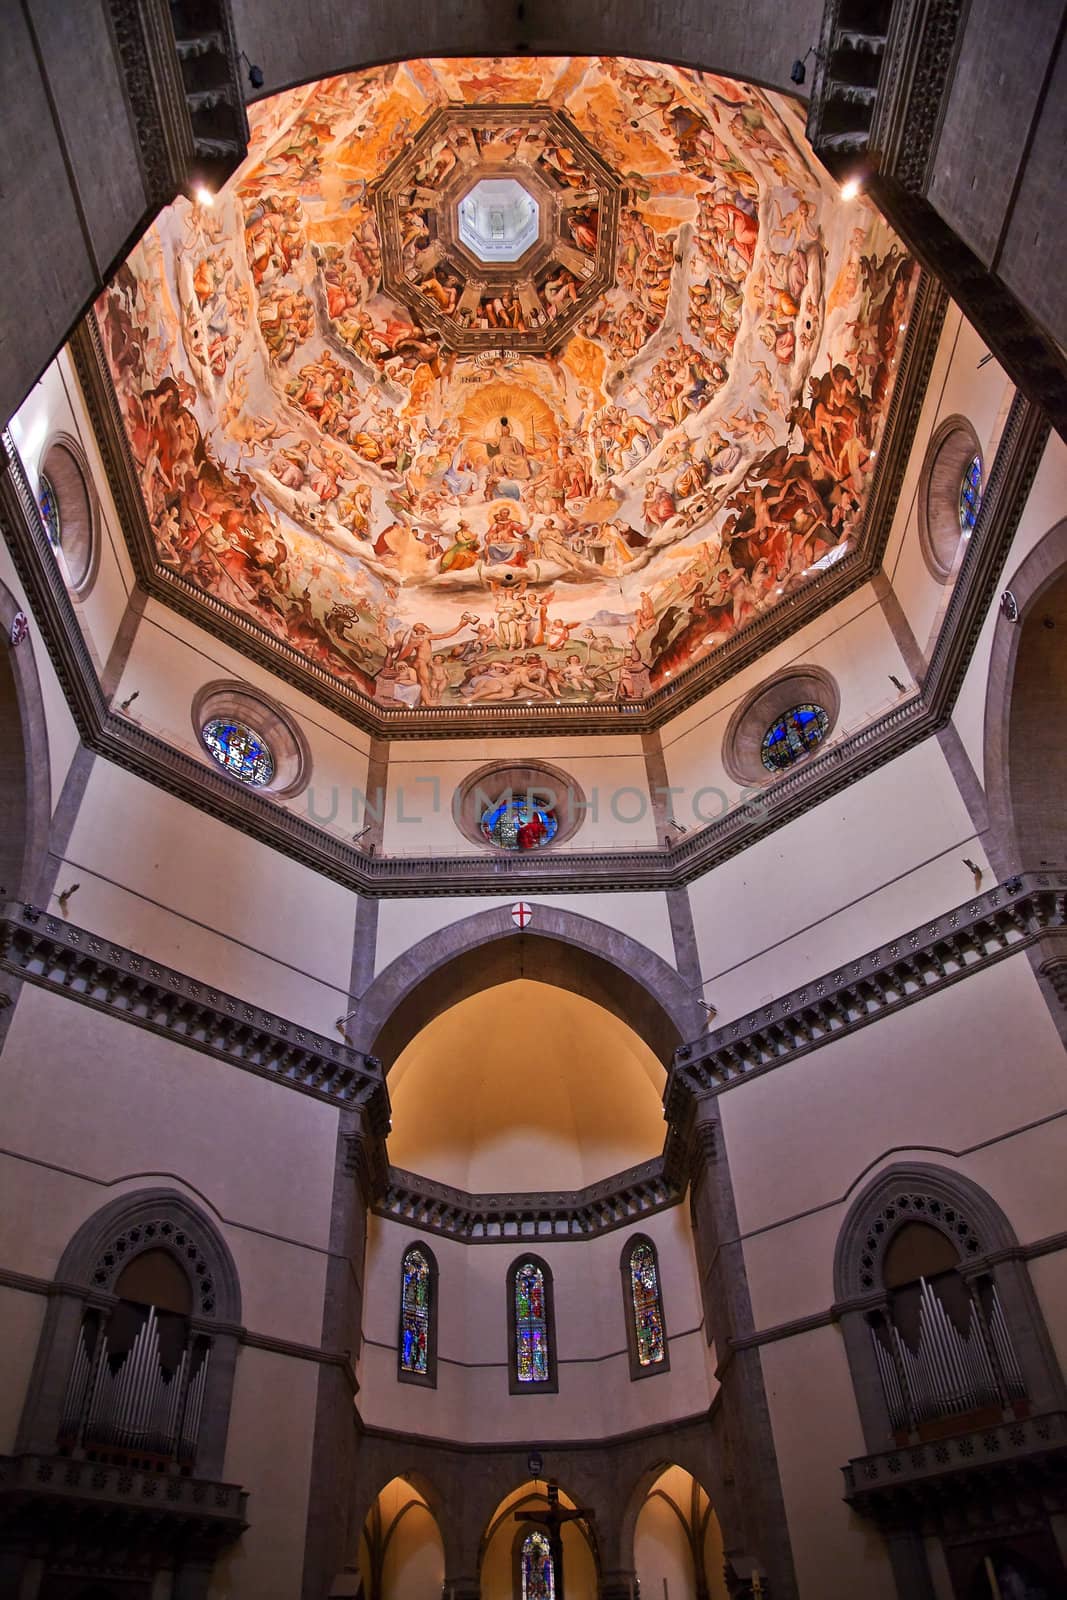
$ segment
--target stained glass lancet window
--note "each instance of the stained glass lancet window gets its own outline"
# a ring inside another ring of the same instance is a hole
[[[270,782],[275,773],[275,763],[268,745],[261,735],[246,725],[230,718],[212,718],[202,729],[203,742],[211,755],[230,775],[252,786],[261,787]]]
[[[551,1375],[545,1273],[534,1261],[525,1261],[516,1270],[514,1281],[514,1298],[516,1375],[520,1383],[548,1383]]]
[[[629,1258],[630,1294],[636,1341],[637,1361],[643,1367],[649,1367],[663,1362],[665,1355],[665,1339],[656,1256],[653,1246],[642,1239],[633,1246]]]
[[[959,520],[962,533],[969,534],[975,526],[982,499],[982,467],[980,457],[976,454],[966,468],[962,480],[959,503]]]
[[[58,499],[50,479],[42,472],[39,477],[38,492],[38,503],[41,515],[49,540],[53,547],[58,549],[61,543],[61,525]]]
[[[530,850],[540,848],[550,843],[558,830],[558,820],[555,810],[548,805],[540,804],[535,796],[508,795],[491,806],[484,812],[481,821],[481,832],[490,842],[509,850]]]
[[[550,1543],[546,1535],[538,1530],[526,1535],[521,1546],[521,1570],[522,1600],[555,1600],[556,1584],[554,1565]]]
[[[415,1245],[405,1253],[402,1265],[401,1337],[400,1364],[402,1372],[418,1376],[426,1376],[429,1372],[430,1315],[432,1287],[430,1262],[422,1250]]]
[[[761,758],[763,766],[770,772],[785,770],[821,742],[829,730],[829,716],[824,708],[815,704],[803,704],[790,708],[768,728],[761,743]]]

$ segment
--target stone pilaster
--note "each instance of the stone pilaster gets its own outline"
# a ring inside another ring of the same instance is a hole
[[[735,1349],[731,1341],[754,1332],[750,1296],[722,1128],[714,1099],[696,1103],[691,1136],[691,1162],[695,1245],[708,1337],[716,1345],[724,1422],[731,1452],[739,1526],[725,1531],[737,1564],[743,1560],[736,1547],[742,1540],[749,1569],[765,1574],[773,1600],[795,1600],[797,1591],[778,1468],[758,1348]]]

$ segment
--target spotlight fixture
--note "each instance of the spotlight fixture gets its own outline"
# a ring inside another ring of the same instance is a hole
[[[203,207],[211,207],[214,203],[214,194],[205,184],[199,184],[194,188],[193,197],[196,203]]]
[[[252,62],[245,52],[241,51],[238,58],[246,64],[249,82],[252,88],[256,90],[262,88],[265,80],[263,70],[259,65]]]
[[[128,711],[133,702],[139,697],[139,690],[134,690],[124,701],[120,703],[120,711],[124,713]]]
[[[814,54],[818,60],[818,52],[813,45],[808,50],[803,57],[794,60],[790,73],[791,81],[798,86],[803,85],[806,79],[806,62],[809,56]]]
[[[898,692],[902,693],[906,692],[906,686],[896,674],[890,672],[889,676],[891,681]]]
[[[979,865],[969,858],[962,858],[965,866],[973,873],[975,892],[980,889],[983,877],[983,870]]]
[[[80,887],[80,883],[76,882],[66,889],[58,894],[57,897],[59,903],[61,914],[66,918],[68,904],[69,900]]]
[[[853,177],[847,180],[841,187],[840,192],[840,196],[843,201],[849,202],[857,198],[861,190],[861,184],[859,178]]]

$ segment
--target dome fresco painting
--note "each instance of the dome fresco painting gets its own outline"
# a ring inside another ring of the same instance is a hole
[[[252,108],[249,158],[211,207],[179,200],[149,231],[96,307],[161,566],[381,708],[638,702],[720,647],[743,624],[813,581],[859,538],[917,272],[888,226],[862,198],[846,204],[806,148],[800,111],[786,98],[708,74],[616,58],[406,61],[287,91]]]

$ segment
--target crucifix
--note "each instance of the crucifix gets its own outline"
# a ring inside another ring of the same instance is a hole
[[[545,1529],[550,1547],[555,1586],[554,1600],[564,1600],[562,1530],[564,1524],[571,1521],[588,1519],[594,1514],[586,1508],[567,1509],[560,1506],[558,1483],[548,1482],[546,1492],[549,1505],[546,1511],[524,1510],[514,1512],[515,1520],[537,1524]]]

